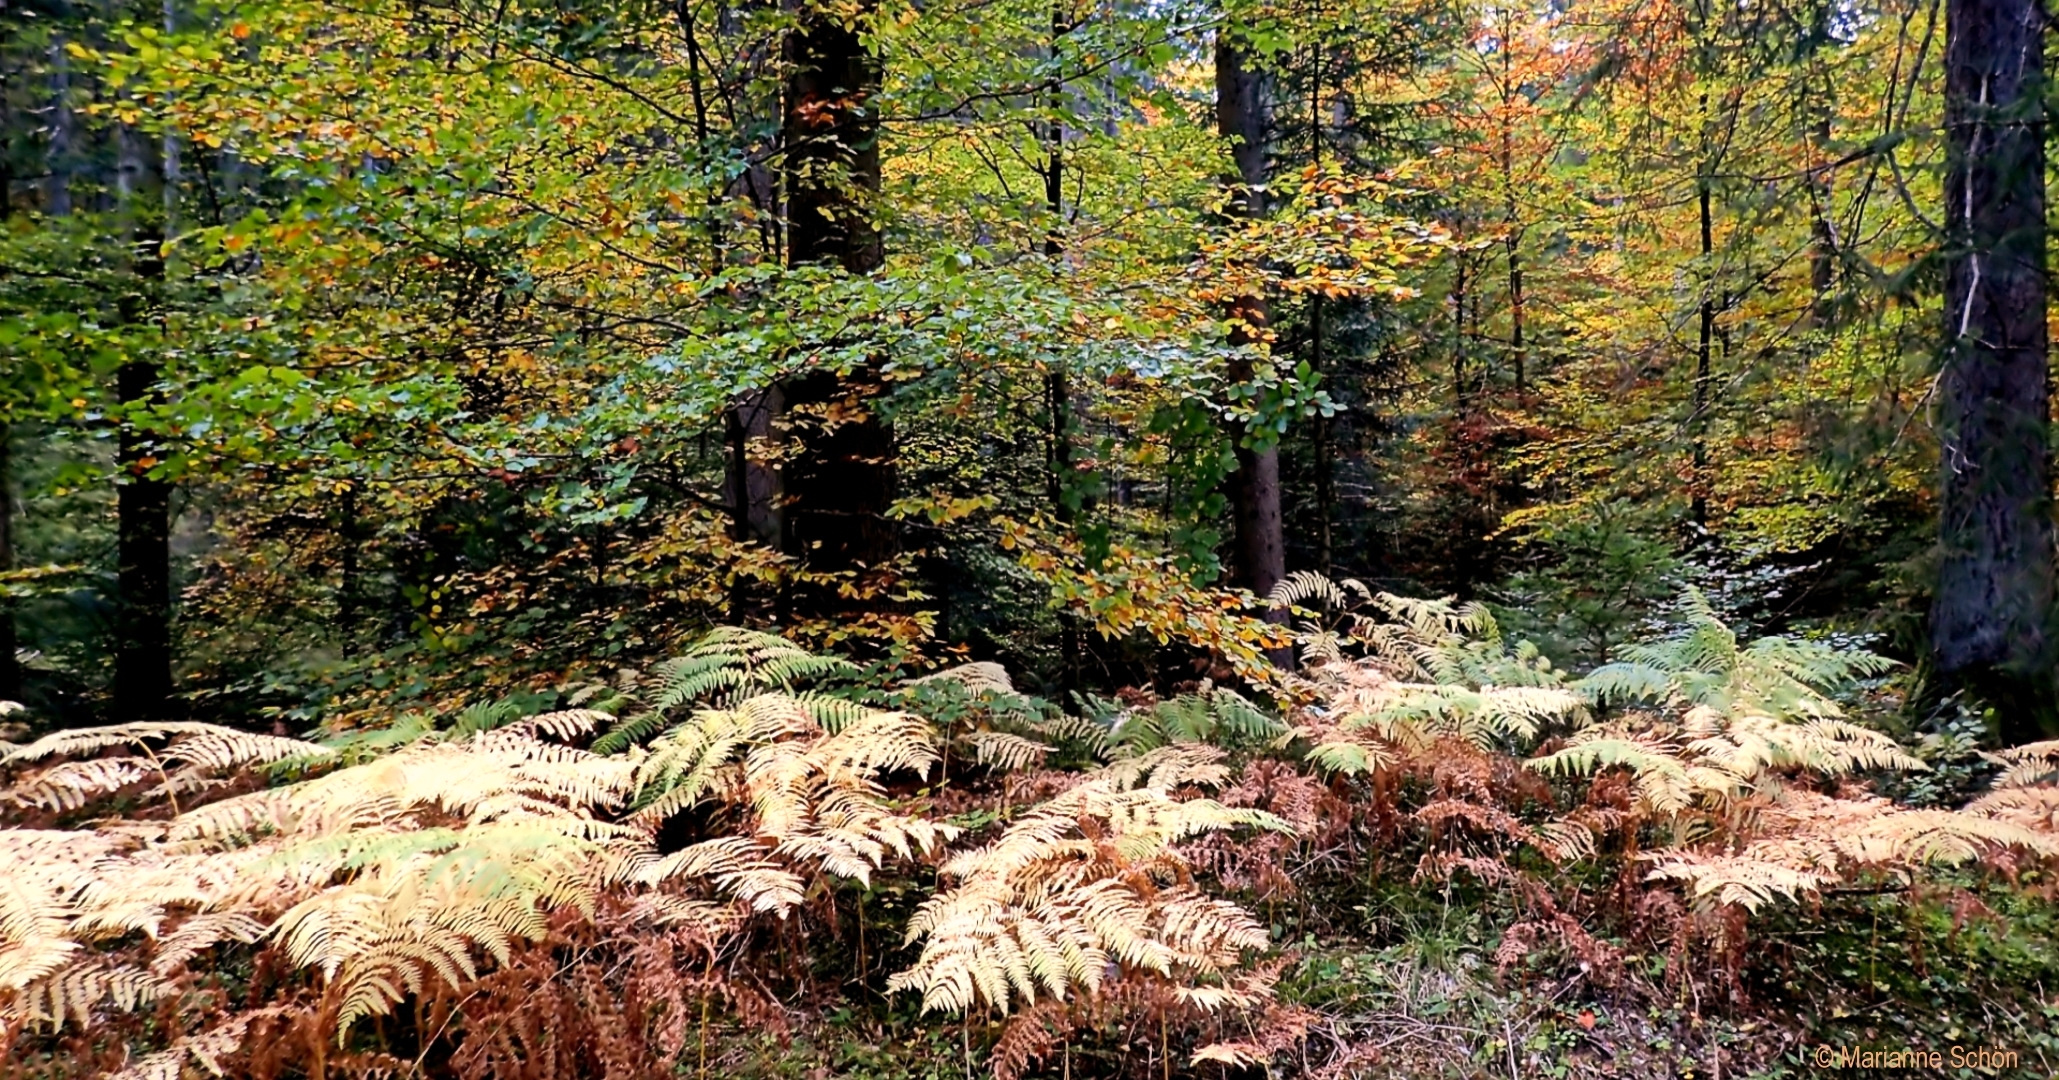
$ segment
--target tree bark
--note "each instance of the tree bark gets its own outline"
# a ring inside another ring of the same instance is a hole
[[[166,230],[177,209],[175,177],[148,159],[149,141],[134,127],[125,123],[116,128],[116,203],[131,249],[129,292],[121,300],[122,320],[132,341],[126,360],[116,370],[116,398],[120,416],[117,437],[117,599],[115,615],[116,646],[112,697],[116,722],[148,722],[172,717],[170,554],[170,483],[148,475],[160,459],[153,434],[136,414],[158,401],[167,296]],[[162,202],[154,214],[143,207],[143,186],[155,173]],[[159,341],[148,343],[146,327],[155,322]]]
[[[1235,213],[1255,219],[1266,214],[1266,186],[1269,181],[1270,78],[1253,67],[1226,28],[1216,34],[1215,75],[1219,132],[1231,142],[1240,195],[1231,204]],[[1247,431],[1237,430],[1236,468],[1230,479],[1234,542],[1234,580],[1263,598],[1285,575],[1279,460],[1277,445],[1246,446]],[[1248,381],[1254,374],[1248,350],[1261,347],[1270,312],[1265,296],[1246,296],[1231,303],[1231,344],[1245,348],[1227,374],[1232,381]]]
[[[825,265],[859,276],[877,271],[884,259],[883,239],[873,217],[881,178],[877,100],[883,71],[860,37],[861,29],[876,13],[876,4],[868,0],[845,14],[808,7],[787,42],[788,72],[782,122],[790,266]],[[872,364],[843,379],[827,371],[812,371],[783,384],[786,433],[794,445],[780,479],[785,493],[784,548],[817,576],[877,570],[899,553],[898,531],[887,514],[895,491],[895,448],[891,429],[874,407],[886,385]]]
[[[1931,659],[1941,677],[1995,706],[2005,740],[2019,743],[2056,729],[2050,627],[2054,585],[2050,485],[2042,58],[2043,4],[2037,0],[1947,0],[1944,354],[1936,392],[1941,455],[1939,576],[1931,614]]]
[[[145,428],[125,414],[118,435],[116,650],[113,695],[116,722],[147,722],[169,718],[172,694],[170,619],[170,483],[147,475],[154,463],[154,441]],[[156,358],[147,353],[125,362],[116,372],[117,399],[124,412],[151,404],[162,372]],[[160,236],[151,228],[137,237],[136,286],[147,294],[144,303],[155,308],[165,279]]]
[[[0,576],[15,569],[15,556],[12,530],[14,517],[12,450],[13,432],[10,424],[0,420]],[[15,620],[15,606],[12,597],[0,593],[0,701],[20,701],[22,694],[22,679],[17,654],[19,644]]]
[[[13,429],[8,417],[13,403],[0,402],[0,577],[13,570],[16,563],[12,532],[14,517],[12,447]],[[8,586],[0,580],[0,701],[19,701],[22,695],[21,674],[17,655],[18,641],[13,598],[5,593]],[[0,229],[10,224],[14,208],[12,197],[14,177],[13,160],[6,148],[0,148]],[[0,101],[0,131],[11,132],[17,117],[8,102]]]
[[[1069,527],[1076,521],[1075,505],[1067,497],[1067,485],[1075,471],[1069,371],[1062,356],[1053,355],[1044,379],[1048,426],[1047,494],[1055,520]],[[1042,251],[1055,278],[1063,275],[1066,250],[1064,189],[1067,130],[1060,118],[1065,94],[1062,86],[1053,85],[1045,102],[1052,115],[1041,127],[1046,158],[1043,173],[1045,208],[1050,220]],[[1062,608],[1057,614],[1060,660],[1059,688],[1069,696],[1081,689],[1085,633],[1082,617],[1074,611]],[[1073,0],[1052,0],[1049,51],[1054,69],[1058,69],[1065,38],[1076,28],[1066,8]]]
[[[76,121],[71,105],[71,85],[68,55],[61,35],[54,35],[48,50],[51,108],[45,152],[47,171],[44,185],[42,210],[49,217],[65,217],[72,212],[71,182],[75,161]]]
[[[1697,181],[1702,270],[1700,276],[1699,330],[1690,418],[1691,460],[1690,498],[1692,519],[1697,526],[1705,528],[1708,520],[1708,497],[1709,493],[1707,431],[1712,388],[1712,350],[1715,333],[1716,304],[1714,295],[1713,238],[1710,176],[1705,165]]]
[[[730,449],[730,469],[728,499],[732,513],[732,537],[738,541],[755,542],[778,548],[784,535],[783,499],[774,425],[786,405],[780,388],[776,386],[746,395],[727,415]]]

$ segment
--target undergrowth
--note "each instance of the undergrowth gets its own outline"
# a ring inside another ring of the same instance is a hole
[[[1083,699],[1075,711],[1019,693],[992,663],[892,681],[761,632],[720,630],[667,663],[563,692],[570,707],[542,714],[491,701],[296,739],[187,723],[60,732],[0,752],[10,826],[0,833],[0,1058],[13,1076],[470,1077],[1221,1075],[1252,1068],[1308,1076],[1778,1075],[1803,1068],[1813,1045],[1999,1045],[2049,1073],[2058,971],[2051,870],[2059,849],[2059,743],[1984,757],[1985,787],[1965,801],[1915,781],[1965,748],[1904,745],[1847,714],[1839,695],[1886,666],[1866,653],[1786,637],[1743,643],[1691,596],[1686,623],[1579,677],[1504,634],[1484,608],[1403,599],[1303,574],[1275,595],[1297,618],[1302,667],[1246,694],[1208,684],[1178,698]]]

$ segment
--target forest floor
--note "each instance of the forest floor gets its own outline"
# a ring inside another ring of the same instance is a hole
[[[1565,970],[1555,957],[1501,969],[1496,955],[1510,915],[1491,901],[1405,885],[1311,899],[1304,910],[1329,912],[1319,927],[1286,910],[1271,913],[1283,969],[1278,996],[1306,1019],[1305,1036],[1266,1072],[1191,1063],[1147,1023],[1116,1033],[1081,1034],[1028,1075],[1056,1077],[1118,1075],[1462,1080],[1552,1078],[1743,1080],[1871,1073],[1952,1077],[2059,1077],[2059,906],[2020,890],[1968,888],[1917,900],[1890,894],[1832,898],[1817,912],[1754,925],[1742,977],[1732,982],[1702,970],[1669,980],[1668,958],[1627,955],[1619,971]],[[710,1054],[706,1074],[805,1080],[965,1080],[990,1076],[978,1031],[923,1018],[905,997],[825,1006],[784,1036],[736,1027]],[[1854,1064],[1853,1053],[1899,1051],[1916,1066]]]

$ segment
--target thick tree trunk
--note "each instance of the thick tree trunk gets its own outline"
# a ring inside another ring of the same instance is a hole
[[[1269,171],[1270,79],[1254,68],[1228,32],[1218,32],[1215,49],[1215,76],[1219,132],[1230,141],[1241,193],[1235,204],[1235,211],[1249,217],[1264,216]],[[1239,430],[1235,472],[1230,479],[1234,540],[1234,575],[1237,583],[1264,597],[1285,575],[1279,460],[1277,445],[1242,446],[1246,432]],[[1232,303],[1232,345],[1257,347],[1270,316],[1265,296],[1241,297]],[[1227,373],[1233,381],[1247,380],[1254,374],[1246,360]]]
[[[1939,575],[1930,624],[1933,663],[1946,682],[1965,687],[1997,708],[2004,737],[2016,743],[2056,729],[2050,625],[2054,579],[2050,494],[2042,51],[2045,14],[2040,0],[1948,0],[1946,59],[1946,265],[1944,351],[1937,389],[1941,450]]]
[[[6,417],[7,403],[0,403],[0,576],[12,571],[16,563],[12,531],[14,518],[12,449],[13,429]],[[18,642],[13,599],[5,594],[6,584],[0,580],[0,701],[19,701],[22,695],[21,674],[17,656]],[[14,178],[13,160],[6,148],[0,148],[0,229],[9,225],[14,208],[12,198]],[[17,118],[9,103],[0,100],[0,132],[12,132]]]
[[[738,541],[755,542],[778,548],[784,535],[783,504],[775,422],[784,410],[784,397],[777,386],[747,395],[728,415],[729,475],[727,496],[732,512],[732,537]]]
[[[852,274],[870,274],[884,262],[883,240],[873,218],[881,178],[876,101],[883,72],[860,38],[861,29],[877,12],[869,0],[850,11],[804,10],[787,46],[788,73],[782,127],[786,173],[789,264],[837,266]],[[845,378],[816,370],[783,385],[786,432],[794,444],[781,478],[785,496],[784,547],[812,574],[843,574],[882,567],[899,552],[898,531],[887,515],[895,490],[895,450],[892,432],[873,406],[886,388],[877,373],[867,367]]]
[[[169,715],[172,695],[170,620],[170,484],[146,475],[153,462],[153,442],[145,430],[132,421],[123,420],[118,441],[116,653],[113,692],[116,721],[139,722],[164,719]],[[138,358],[122,365],[117,372],[117,398],[124,408],[149,404],[161,372],[154,358]],[[162,265],[155,255],[157,240],[147,236],[141,245],[153,254],[138,262],[138,275],[149,283],[154,259],[156,280],[149,287],[162,285]]]
[[[170,483],[147,475],[160,459],[152,433],[132,415],[157,400],[167,275],[164,249],[167,223],[143,208],[141,194],[153,171],[145,135],[126,123],[117,128],[116,203],[131,243],[130,290],[121,303],[123,321],[138,337],[144,325],[158,323],[160,343],[133,350],[116,372],[116,396],[121,415],[117,441],[117,601],[115,615],[116,644],[112,699],[117,722],[144,722],[168,719],[172,712],[170,556]],[[169,176],[158,172],[164,219],[176,212],[176,193]]]
[[[12,450],[13,432],[10,424],[0,420],[0,576],[15,568],[15,556],[12,530],[14,517]],[[18,641],[15,619],[15,606],[11,597],[0,595],[0,701],[19,701],[22,695],[21,672],[17,657]]]

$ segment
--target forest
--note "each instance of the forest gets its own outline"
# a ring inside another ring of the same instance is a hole
[[[2044,4],[2015,0],[0,0],[0,1080],[826,1080],[2059,1077],[2059,658],[2052,457]]]

